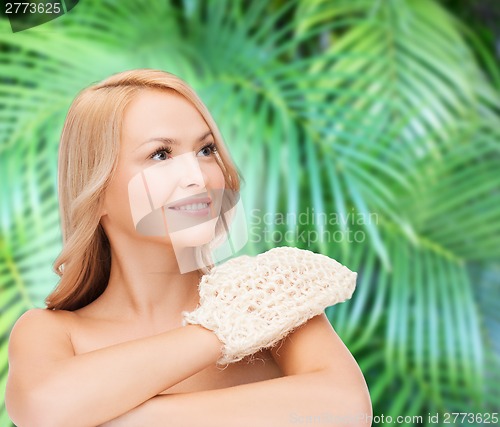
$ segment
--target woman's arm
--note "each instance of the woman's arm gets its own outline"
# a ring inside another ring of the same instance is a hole
[[[239,427],[268,426],[277,427],[297,424],[339,426],[371,426],[372,409],[368,390],[362,374],[355,360],[331,326],[325,316],[321,315],[314,318],[287,338],[280,347],[273,349],[273,355],[284,373],[285,377],[223,389],[182,394],[157,396],[121,417],[106,424],[105,427],[129,427],[143,425],[151,427],[170,426]]]
[[[214,363],[221,356],[221,344],[214,333],[199,326],[190,325],[146,338],[134,340],[75,356],[68,332],[60,318],[64,314],[41,309],[27,311],[18,321],[12,330],[9,346],[9,373],[6,391],[6,407],[13,422],[23,427],[68,426],[95,426],[119,416],[186,378]]]

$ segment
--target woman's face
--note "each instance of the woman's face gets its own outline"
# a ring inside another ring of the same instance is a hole
[[[106,190],[102,223],[108,234],[118,232],[141,238],[161,239],[174,245],[174,249],[204,245],[214,237],[215,224],[220,212],[220,204],[225,181],[222,171],[216,160],[216,148],[214,138],[208,126],[199,112],[190,102],[176,92],[146,89],[138,93],[125,111],[122,127],[122,136],[117,171]]]

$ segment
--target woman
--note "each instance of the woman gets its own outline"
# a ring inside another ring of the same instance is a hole
[[[166,199],[168,214],[179,215],[179,199],[197,216],[206,214],[208,202],[193,200],[200,195],[239,191],[238,175],[226,151],[214,121],[193,90],[175,76],[156,70],[135,70],[118,74],[83,91],[72,104],[62,133],[59,163],[59,192],[64,248],[54,267],[62,278],[56,290],[47,298],[47,309],[32,309],[22,316],[12,330],[9,348],[10,367],[5,401],[11,419],[20,426],[193,426],[284,426],[327,414],[331,425],[370,425],[371,407],[365,381],[356,363],[323,314],[317,315],[269,350],[263,350],[221,369],[215,362],[222,360],[224,345],[221,336],[194,321],[183,322],[183,314],[198,308],[200,273],[208,271],[203,263],[189,264],[195,254],[185,253],[185,240],[195,239],[198,247],[214,237],[213,220],[198,225],[193,234],[192,228],[170,233],[170,224],[160,232],[140,232],[139,222],[155,210],[155,197]],[[182,165],[156,181],[153,177],[173,164]],[[134,186],[139,182],[143,179],[146,196]],[[141,197],[150,203],[141,215]]]

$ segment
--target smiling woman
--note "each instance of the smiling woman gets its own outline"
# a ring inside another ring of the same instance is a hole
[[[241,256],[216,267],[199,261],[199,251],[211,245],[227,225],[223,215],[232,210],[240,181],[216,125],[197,95],[181,79],[159,70],[137,70],[121,73],[82,91],[71,106],[62,133],[59,162],[59,190],[64,249],[54,265],[62,280],[47,300],[47,309],[29,310],[13,327],[9,347],[10,366],[5,403],[14,423],[25,426],[164,426],[167,419],[170,426],[222,426],[289,425],[292,413],[301,416],[329,413],[337,420],[351,419],[351,425],[370,425],[371,409],[369,394],[358,365],[323,314],[324,308],[351,297],[357,275],[328,257],[292,248],[276,248],[255,258]]]
[[[47,298],[48,308],[76,309],[88,304],[104,291],[111,263],[109,237],[105,232],[101,220],[104,204],[121,206],[122,220],[129,214],[128,200],[122,195],[128,191],[121,180],[129,181],[133,174],[151,165],[153,161],[149,156],[157,158],[172,147],[164,147],[165,141],[155,140],[165,131],[169,132],[169,144],[183,136],[186,143],[191,144],[194,136],[205,135],[209,130],[218,148],[215,161],[224,176],[225,187],[237,192],[239,188],[239,177],[224,145],[219,131],[209,112],[194,91],[180,79],[170,74],[151,70],[136,70],[115,75],[81,92],[74,102],[68,114],[61,138],[59,165],[59,189],[61,220],[65,246],[55,265],[55,269],[61,276],[61,281],[57,289]],[[112,191],[122,184],[119,194]],[[108,194],[104,198],[104,191],[107,186]],[[111,175],[119,175],[112,181]],[[143,140],[151,140],[144,145]]]
[[[182,273],[200,269],[204,263],[197,264],[197,251],[213,240],[223,196],[226,185],[231,186],[230,178],[225,176],[222,169],[224,165],[216,147],[222,146],[222,142],[215,143],[213,133],[200,113],[187,99],[175,92],[166,94],[157,90],[146,89],[139,93],[128,106],[123,117],[123,133],[118,164],[103,201],[103,214],[100,222],[113,246],[127,246],[137,239],[137,231],[150,238],[146,241],[163,243],[166,239],[172,246],[174,253],[166,258],[177,264]],[[229,164],[224,167],[233,171],[233,176],[237,176],[233,165]],[[235,177],[231,190],[235,191],[237,182]],[[123,197],[128,192],[129,198]]]

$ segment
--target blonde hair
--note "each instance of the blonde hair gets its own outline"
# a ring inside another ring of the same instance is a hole
[[[48,309],[76,310],[94,301],[106,288],[109,278],[111,263],[110,245],[100,221],[104,193],[116,169],[121,135],[121,125],[126,107],[137,94],[143,89],[173,90],[191,102],[200,113],[212,132],[217,148],[217,160],[225,177],[226,187],[235,193],[239,191],[240,177],[225,147],[219,130],[207,108],[192,88],[175,75],[160,70],[138,69],[116,74],[80,92],[69,109],[60,139],[58,185],[63,248],[54,265],[54,270],[61,278],[57,286],[45,301]]]

